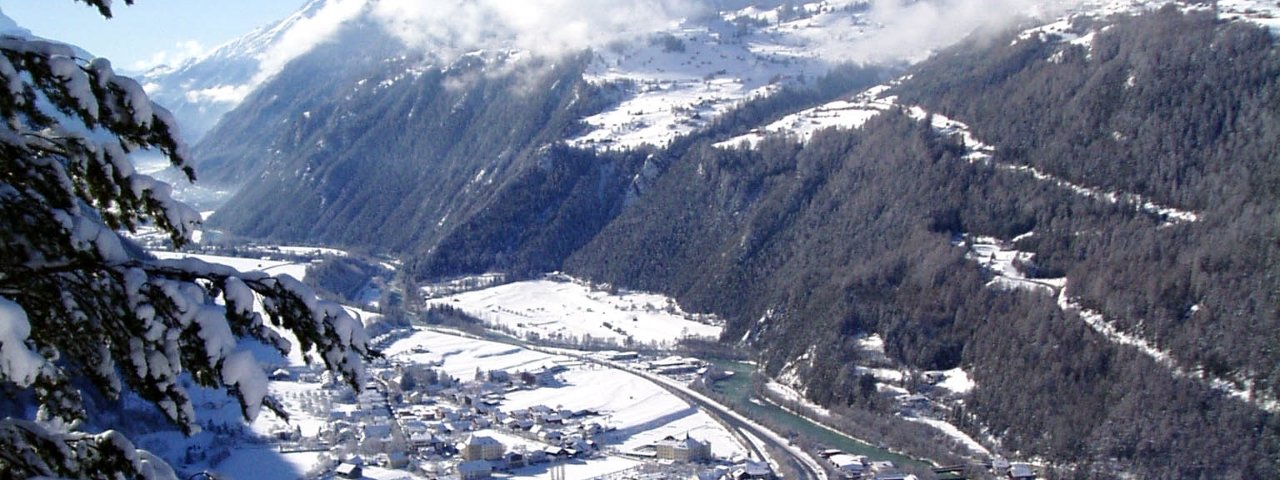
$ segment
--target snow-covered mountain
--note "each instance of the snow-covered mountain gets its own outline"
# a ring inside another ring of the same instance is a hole
[[[140,80],[153,100],[169,108],[179,120],[187,141],[194,143],[204,136],[224,114],[238,106],[251,92],[276,74],[290,61],[328,39],[340,25],[357,16],[364,8],[364,1],[336,0],[311,0],[294,14],[273,24],[259,28],[204,55],[175,66],[159,66],[145,73]]]
[[[175,67],[159,67],[145,74],[143,83],[155,99],[175,112],[189,141],[198,141],[222,117],[294,59],[330,39],[344,25],[359,21],[374,22],[409,47],[446,63],[464,55],[485,52],[521,52],[551,56],[591,49],[597,57],[587,76],[595,82],[626,83],[625,95],[614,109],[587,120],[595,129],[574,140],[575,144],[607,148],[664,143],[677,134],[686,133],[747,98],[766,94],[783,85],[813,80],[838,63],[910,63],[977,30],[999,30],[1022,18],[1058,12],[1076,1],[997,0],[996,5],[968,0],[934,0],[919,2],[848,0],[793,1],[789,0],[720,0],[701,4],[660,0],[611,0],[607,2],[535,2],[523,7],[489,0],[430,10],[404,0],[313,0],[290,17],[258,29],[205,55]]]

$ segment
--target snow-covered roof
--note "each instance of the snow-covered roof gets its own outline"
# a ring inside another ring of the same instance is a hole
[[[457,471],[460,473],[465,473],[488,472],[492,471],[492,466],[488,461],[478,460],[472,460],[470,461],[464,461],[457,466]]]
[[[866,465],[866,457],[853,455],[845,453],[838,453],[829,457],[829,461],[838,468],[843,468],[855,466],[862,467]]]
[[[1035,472],[1029,464],[1021,463],[1015,463],[1010,466],[1010,476],[1014,478],[1035,478]]]
[[[490,437],[481,435],[471,435],[467,437],[464,443],[469,446],[476,445],[499,445],[502,444],[495,439]]]
[[[335,469],[335,473],[342,475],[350,475],[362,468],[357,465],[350,463],[340,463]]]
[[[693,450],[692,449],[702,448],[706,446],[706,444],[687,435],[682,439],[677,439],[672,437],[668,437],[658,442],[659,445],[669,445],[676,448]]]

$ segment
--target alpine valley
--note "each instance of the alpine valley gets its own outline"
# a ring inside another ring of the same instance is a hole
[[[941,466],[1019,459],[1047,478],[1280,478],[1280,2],[1273,0],[1161,1],[778,0],[602,1],[584,21],[556,19],[566,1],[543,12],[494,1],[451,2],[434,10],[394,0],[314,0],[292,16],[182,65],[155,69],[139,79],[154,100],[172,110],[192,143],[201,188],[225,193],[199,199],[207,218],[205,244],[319,245],[394,264],[363,275],[392,278],[403,301],[380,304],[384,315],[477,317],[495,327],[489,304],[455,290],[444,308],[429,286],[481,282],[535,287],[551,280],[669,296],[681,310],[724,322],[715,340],[691,341],[684,347],[757,362],[760,395],[873,445]],[[322,283],[368,266],[332,265],[309,272],[323,290],[356,298],[362,284]],[[517,331],[535,323],[526,317],[506,326]]]

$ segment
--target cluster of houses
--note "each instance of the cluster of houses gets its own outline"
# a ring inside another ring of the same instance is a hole
[[[631,363],[639,368],[656,374],[676,376],[704,372],[708,366],[707,362],[699,359],[674,355],[650,360],[643,358],[639,352],[629,351],[600,351],[593,354],[595,358],[606,361]]]
[[[311,412],[327,420],[314,438],[303,438],[295,427],[272,434],[285,451],[324,449],[343,461],[333,473],[343,477],[359,478],[365,468],[373,466],[399,470],[419,470],[431,477],[484,478],[494,471],[503,471],[538,463],[592,455],[599,449],[593,437],[606,430],[595,411],[558,409],[540,405],[510,412],[500,409],[508,392],[556,383],[555,376],[566,369],[562,366],[551,366],[532,372],[478,371],[474,380],[465,382],[453,378],[429,364],[393,364],[381,358],[369,366],[372,378],[358,394],[337,382],[325,382],[304,371],[294,375],[286,368],[272,373],[273,380],[318,383],[329,399]],[[484,432],[497,432],[529,440],[525,444],[511,450]]]
[[[1030,464],[1022,463],[1012,463],[1002,457],[996,457],[991,463],[991,469],[992,473],[1001,478],[1007,478],[1011,480],[1033,480],[1037,478],[1036,472]]]
[[[511,410],[503,408],[507,393],[557,384],[556,376],[568,369],[562,365],[549,365],[535,371],[477,371],[472,381],[460,381],[427,364],[392,364],[380,359],[370,370],[373,378],[359,395],[346,392],[327,413],[330,422],[320,433],[322,445],[341,446],[333,452],[344,461],[333,471],[338,477],[359,478],[371,464],[390,469],[416,471],[428,477],[468,480],[490,478],[495,472],[506,472],[542,463],[563,462],[600,455],[596,436],[611,430],[596,411],[559,408],[541,405]],[[696,463],[713,460],[709,444],[687,435],[682,438],[669,437],[653,445],[652,459],[665,462]],[[677,373],[692,372],[704,366],[685,359],[669,358],[654,363],[653,369],[675,369]],[[764,477],[760,466],[745,466],[722,478],[741,480]],[[297,440],[295,435],[282,435],[280,440]]]
[[[917,476],[900,472],[895,464],[890,461],[872,461],[861,455],[854,455],[835,449],[822,450],[818,455],[826,460],[841,478],[852,480],[915,480]]]
[[[656,374],[673,376],[698,373],[702,373],[706,370],[707,366],[706,362],[698,359],[678,356],[670,356],[647,362],[646,369]]]
[[[565,447],[549,445],[541,449],[530,448],[526,445],[511,449],[496,439],[486,435],[472,435],[459,444],[459,457],[463,460],[454,467],[454,474],[462,480],[473,480],[489,478],[495,471],[509,471],[532,465],[554,462],[560,462],[582,455],[588,451],[576,451]]]
[[[431,478],[477,480],[539,464],[569,462],[601,455],[603,435],[612,430],[600,412],[538,405],[515,409],[505,408],[507,395],[519,391],[557,385],[568,366],[554,363],[528,371],[476,370],[474,377],[464,381],[444,373],[439,363],[398,363],[386,358],[374,360],[369,367],[371,378],[359,394],[330,378],[317,377],[309,370],[291,367],[272,372],[272,380],[318,384],[316,391],[326,393],[307,410],[327,420],[315,437],[304,438],[299,428],[283,428],[275,437],[282,451],[323,450],[337,463],[330,472],[339,478],[361,478],[372,467],[412,472]],[[635,454],[658,467],[704,472],[697,477],[720,480],[773,479],[773,471],[764,463],[717,464],[709,443],[689,435],[668,437]],[[707,366],[696,358],[668,357],[645,362],[635,353],[614,351],[612,361],[642,362],[642,367],[659,374],[678,375],[697,373]]]
[[[706,470],[697,475],[698,480],[773,480],[775,476],[770,466],[766,462],[748,461],[730,466],[718,466],[712,469]]]

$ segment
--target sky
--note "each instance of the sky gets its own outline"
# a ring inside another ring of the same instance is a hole
[[[110,59],[118,71],[143,71],[153,66],[170,63],[211,50],[256,28],[284,18],[301,7],[307,0],[136,0],[132,6],[126,6],[123,1],[115,1],[113,19],[105,19],[85,4],[71,0],[0,0],[0,11],[36,35],[77,45],[98,56]]]

